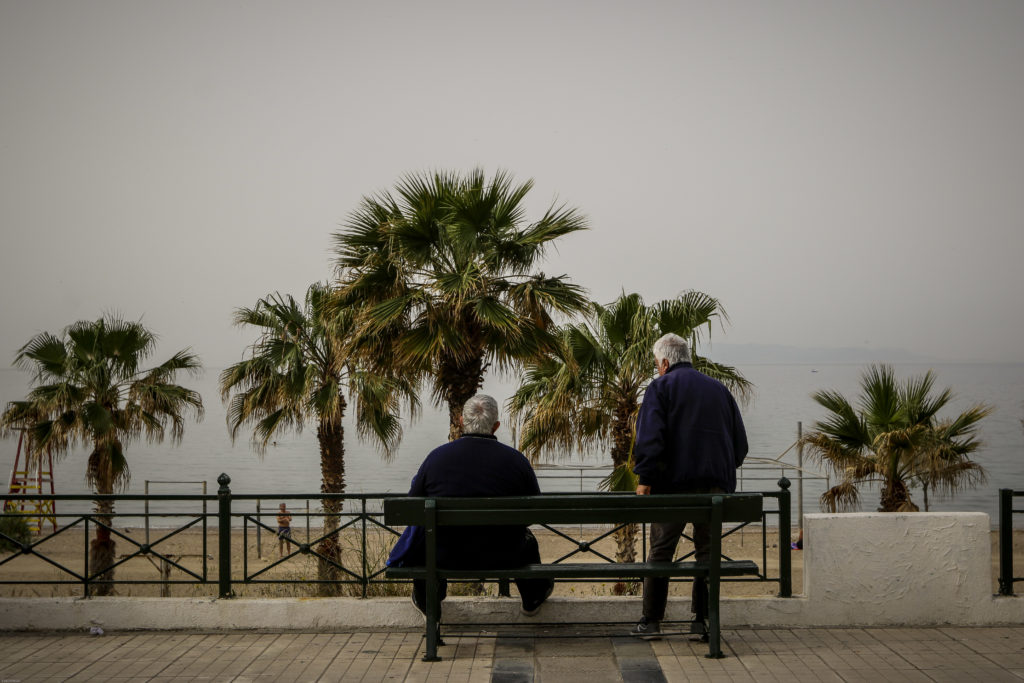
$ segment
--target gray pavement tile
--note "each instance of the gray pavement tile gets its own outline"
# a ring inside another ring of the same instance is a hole
[[[1003,668],[1010,669],[1024,669],[1024,652],[1020,653],[994,653],[985,655],[985,659]]]
[[[495,640],[495,656],[531,656],[535,651],[534,638],[515,638],[498,636]]]
[[[648,669],[620,669],[621,680],[625,683],[666,683],[666,678],[660,667],[656,670]]]
[[[501,678],[527,678],[532,681],[533,680],[535,667],[533,661],[529,659],[511,658],[503,658],[494,660],[492,667],[492,679]]]
[[[606,638],[591,639],[587,638],[539,638],[526,640],[520,650],[525,652],[532,649],[534,656],[541,657],[561,656],[567,653],[580,656],[587,655],[600,656],[609,654],[609,644]],[[503,650],[513,648],[507,648],[503,646]]]
[[[490,683],[533,683],[535,679],[531,673],[525,672],[515,672],[503,670],[496,670],[491,672]]]
[[[536,662],[536,669],[542,680],[556,672],[563,674],[563,680],[565,675],[575,675],[590,682],[595,677],[603,679],[605,673],[614,673],[611,679],[619,681],[620,677],[616,666],[611,657],[571,656],[551,657],[539,658]],[[494,665],[497,669],[498,663]]]

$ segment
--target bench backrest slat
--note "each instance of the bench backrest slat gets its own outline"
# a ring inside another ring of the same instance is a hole
[[[527,497],[459,498],[435,498],[438,525],[480,525],[553,523],[558,524],[680,521],[707,522],[711,519],[711,499],[720,495],[723,502],[722,521],[731,523],[757,521],[761,518],[763,500],[761,494],[690,494],[649,496],[591,495],[549,495]],[[389,525],[422,525],[425,521],[425,504],[428,499],[420,497],[386,498],[384,502],[385,523]]]

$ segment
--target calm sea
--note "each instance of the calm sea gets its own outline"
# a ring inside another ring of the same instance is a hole
[[[189,424],[181,445],[134,443],[126,448],[131,470],[130,493],[142,493],[147,479],[153,493],[198,493],[200,484],[160,484],[169,481],[207,482],[209,493],[215,493],[219,473],[229,473],[234,492],[268,494],[266,505],[274,505],[272,493],[313,493],[319,491],[319,456],[313,427],[298,435],[284,435],[259,458],[244,436],[232,445],[225,424],[225,413],[216,388],[218,369],[210,369],[191,385],[201,391],[207,412],[203,422]],[[932,499],[932,510],[986,511],[997,523],[997,490],[1004,487],[1024,489],[1024,364],[906,364],[894,366],[900,378],[934,369],[940,387],[952,386],[957,396],[952,409],[962,409],[976,402],[987,402],[997,409],[984,423],[981,432],[985,445],[975,458],[988,469],[988,482],[976,489],[960,493],[953,499]],[[759,460],[778,460],[789,465],[785,472],[795,485],[796,439],[798,421],[807,429],[824,414],[809,397],[816,390],[832,387],[852,398],[856,394],[862,365],[747,365],[740,368],[757,387],[753,401],[743,409],[751,450],[750,461],[741,471],[745,490],[773,488],[781,469],[762,469]],[[426,406],[418,422],[406,425],[402,446],[390,461],[384,461],[370,445],[358,442],[353,429],[346,425],[346,475],[349,493],[405,492],[424,454],[447,438],[447,413]],[[66,454],[55,466],[57,493],[88,493],[84,480],[86,450]],[[594,489],[598,473],[591,470],[582,473],[595,477],[580,479],[580,472],[571,470],[558,476],[542,476],[542,488],[547,491]],[[0,404],[25,396],[29,374],[14,370],[0,370]],[[818,512],[817,500],[825,484],[823,478],[804,481],[804,512]],[[606,464],[607,456],[594,453],[585,455],[567,454],[557,465],[582,467]],[[0,440],[0,472],[9,473],[16,455],[16,439]],[[483,389],[503,402],[512,392],[512,381],[489,380]],[[861,509],[873,510],[877,503],[877,491],[865,491]],[[510,433],[503,424],[497,435],[504,441],[510,441]],[[924,508],[920,490],[916,490],[913,499]],[[804,462],[810,477],[816,469],[813,463]]]

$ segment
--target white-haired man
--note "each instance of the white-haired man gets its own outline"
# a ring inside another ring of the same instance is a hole
[[[667,334],[655,341],[653,349],[659,375],[647,388],[638,418],[634,451],[634,470],[638,478],[637,494],[736,492],[736,471],[748,452],[746,433],[736,401],[724,384],[693,369],[688,344],[679,335]],[[643,615],[632,634],[647,638],[658,637],[666,608],[668,589],[668,578],[646,578],[644,582]],[[673,561],[677,545],[685,527],[685,523],[657,523],[652,525],[648,561]],[[693,583],[691,608],[695,614],[690,632],[706,634],[707,594],[705,580],[696,578]],[[697,561],[708,559],[710,542],[709,526],[694,524],[693,535]]]
[[[494,435],[499,426],[497,401],[490,396],[478,393],[464,404],[461,420],[462,436],[433,450],[424,461],[413,479],[409,495],[429,497],[460,496],[515,496],[540,494],[537,478],[527,458],[516,449],[500,443]],[[520,526],[493,526],[441,527],[438,534],[438,565],[442,567],[476,569],[511,568],[540,562],[538,543],[527,527]],[[521,598],[523,615],[534,616],[552,592],[553,582],[547,579],[516,579]],[[425,581],[414,581],[413,602],[423,612],[425,603]],[[442,580],[439,586],[440,600],[446,596],[446,582]],[[416,559],[407,560],[405,564],[416,565]]]

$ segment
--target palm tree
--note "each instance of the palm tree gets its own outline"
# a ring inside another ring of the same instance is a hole
[[[309,287],[302,305],[291,296],[274,293],[259,300],[253,308],[239,308],[234,315],[236,325],[255,327],[260,333],[244,360],[224,369],[219,378],[222,397],[228,404],[227,420],[233,442],[244,427],[252,425],[252,444],[261,455],[270,441],[285,431],[300,432],[307,421],[315,418],[321,463],[321,492],[335,494],[345,492],[344,437],[343,419],[347,405],[345,390],[356,400],[356,424],[359,437],[372,437],[387,458],[403,434],[397,414],[399,398],[409,398],[412,410],[417,406],[409,383],[399,378],[378,375],[354,366],[346,344],[353,328],[353,309],[330,306],[333,294],[326,285],[318,283]],[[340,548],[337,537],[342,501],[336,498],[324,498],[324,537],[318,547],[318,573],[320,594],[335,595],[340,588],[335,582],[339,576]]]
[[[604,484],[613,490],[634,490],[636,486],[630,460],[635,431],[635,421],[645,387],[654,377],[653,343],[661,336],[671,332],[690,340],[695,369],[718,379],[745,400],[753,387],[735,368],[713,362],[694,352],[705,330],[710,334],[713,321],[729,319],[719,301],[701,292],[689,291],[647,307],[639,294],[624,294],[607,306],[592,304],[584,323],[567,325],[560,330],[558,351],[527,366],[523,381],[510,402],[513,417],[522,424],[521,449],[535,461],[544,452],[565,456],[576,449],[609,448],[614,472]],[[618,533],[617,561],[634,562],[636,527],[630,524]]]
[[[186,349],[151,369],[141,369],[143,362],[153,353],[157,337],[139,322],[125,321],[111,314],[96,321],[79,321],[65,329],[61,337],[45,332],[32,337],[17,353],[15,365],[34,372],[33,385],[25,401],[10,402],[0,420],[5,436],[20,428],[26,430],[29,454],[38,454],[49,450],[60,457],[79,444],[91,445],[86,472],[87,481],[97,494],[107,495],[126,488],[130,474],[124,446],[143,435],[150,443],[163,441],[168,429],[173,442],[179,443],[184,433],[184,414],[191,409],[197,420],[202,418],[203,408],[199,393],[174,383],[179,370],[196,376],[202,369],[198,357]],[[115,541],[111,536],[114,501],[98,500],[94,503],[97,525],[90,552],[90,573],[97,579],[96,594],[105,595],[113,593]]]
[[[364,198],[341,232],[335,235],[343,295],[366,305],[360,321],[362,356],[416,381],[431,380],[435,403],[449,407],[450,439],[458,438],[462,405],[481,387],[485,371],[494,363],[503,371],[522,361],[540,357],[555,347],[552,315],[579,312],[587,305],[582,290],[562,276],[550,277],[534,270],[555,239],[585,228],[585,221],[575,210],[552,205],[537,222],[527,223],[524,202],[533,181],[517,184],[503,171],[488,180],[480,169],[463,176],[441,172],[403,177],[394,191]]]
[[[984,404],[976,404],[953,418],[939,418],[938,414],[951,402],[954,393],[948,388],[933,396],[935,377],[930,370],[921,376],[898,382],[891,367],[886,365],[871,365],[860,377],[861,394],[855,408],[840,392],[825,390],[813,394],[814,400],[831,414],[815,424],[813,430],[803,437],[802,443],[810,448],[810,455],[831,469],[841,481],[821,495],[822,509],[855,509],[859,503],[859,486],[865,482],[879,480],[881,484],[879,511],[916,511],[919,507],[911,499],[910,488],[916,484],[923,488],[926,502],[928,489],[951,495],[960,490],[976,486],[985,480],[984,468],[969,457],[983,445],[976,437],[980,421],[991,413],[992,408]]]

